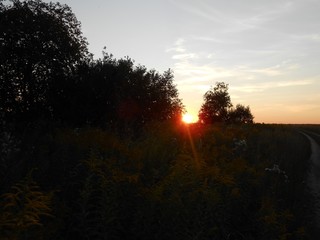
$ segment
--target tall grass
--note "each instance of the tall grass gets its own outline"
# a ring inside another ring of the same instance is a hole
[[[40,188],[47,192],[54,190],[51,207],[54,218],[45,220],[42,224],[49,231],[41,232],[43,238],[112,239],[307,239],[310,231],[312,202],[305,183],[308,170],[310,149],[307,141],[293,126],[279,125],[247,125],[233,126],[217,125],[211,126],[164,123],[154,123],[145,127],[137,138],[120,136],[114,131],[92,128],[75,129],[57,128],[40,134],[41,141],[30,134],[21,139],[21,149],[29,149],[32,145],[32,152],[25,152],[22,160],[33,159],[23,166],[27,169],[36,168],[34,176]],[[9,179],[21,179],[24,171],[16,171],[20,174]],[[5,182],[15,185],[14,180]]]

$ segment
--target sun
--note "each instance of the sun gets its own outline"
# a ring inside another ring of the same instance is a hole
[[[194,118],[191,114],[187,113],[186,113],[182,115],[182,121],[187,124],[193,123],[194,122]]]

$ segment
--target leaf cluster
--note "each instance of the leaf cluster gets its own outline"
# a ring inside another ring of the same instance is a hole
[[[45,193],[40,191],[39,187],[36,182],[32,178],[30,173],[25,179],[11,187],[11,191],[2,195],[1,198],[1,206],[0,229],[2,229],[4,235],[2,237],[6,235],[11,237],[16,236],[20,237],[27,232],[32,234],[34,227],[42,227],[43,225],[42,221],[43,217],[51,217],[52,210],[51,205],[52,193]]]

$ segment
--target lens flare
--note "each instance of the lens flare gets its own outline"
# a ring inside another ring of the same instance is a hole
[[[194,121],[194,119],[192,115],[188,113],[186,113],[182,115],[182,121],[187,124],[193,123]]]

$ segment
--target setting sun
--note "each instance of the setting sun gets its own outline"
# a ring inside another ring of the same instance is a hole
[[[186,113],[182,115],[182,121],[185,123],[189,124],[194,122],[195,121],[194,117],[190,114],[188,113]]]

